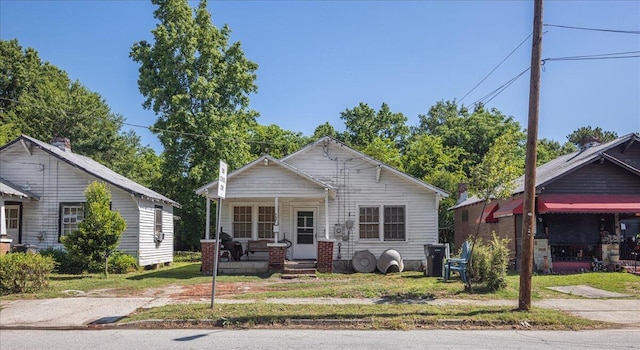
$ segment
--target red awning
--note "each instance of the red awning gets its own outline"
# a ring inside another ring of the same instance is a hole
[[[504,206],[497,210],[493,213],[493,217],[496,218],[511,216],[515,214],[522,214],[523,210],[523,198],[519,198],[512,200]]]
[[[494,202],[492,203],[487,204],[481,216],[476,219],[476,224],[483,223],[495,223],[499,220],[495,218],[493,214],[498,208],[498,202]]]
[[[609,195],[587,194],[543,194],[538,196],[538,211],[540,214],[549,213],[640,213],[640,195]]]

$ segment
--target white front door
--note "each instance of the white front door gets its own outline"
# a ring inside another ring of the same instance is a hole
[[[22,243],[19,241],[20,223],[20,205],[5,205],[5,219],[8,238],[10,238],[13,240],[12,244],[17,244]]]
[[[296,208],[294,211],[294,225],[293,250],[293,259],[316,259],[317,254],[316,223],[317,210],[314,208]]]

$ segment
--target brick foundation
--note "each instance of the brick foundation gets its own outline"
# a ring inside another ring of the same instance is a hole
[[[270,273],[282,273],[284,270],[284,264],[285,260],[286,250],[287,249],[286,244],[280,243],[268,243],[267,246],[269,250],[269,259],[268,268]]]
[[[317,268],[318,272],[325,273],[333,273],[333,260],[334,240],[318,240]]]
[[[10,252],[11,248],[12,239],[5,238],[1,238],[3,239],[0,239],[0,255],[2,255],[6,254]]]
[[[201,243],[202,262],[201,269],[202,274],[212,274],[213,272],[214,259],[215,255],[216,239],[211,239],[207,240],[205,239],[200,241]]]

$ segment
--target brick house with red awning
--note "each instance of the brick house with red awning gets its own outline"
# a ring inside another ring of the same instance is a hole
[[[604,144],[592,143],[573,153],[561,156],[536,168],[536,231],[534,241],[534,262],[537,270],[541,270],[546,256],[552,269],[559,271],[572,271],[589,268],[594,259],[615,262],[619,259],[632,259],[638,257],[632,254],[638,243],[635,237],[640,231],[640,137],[636,134],[629,134]],[[458,248],[466,238],[479,231],[479,236],[486,240],[490,239],[492,231],[500,236],[512,239],[509,246],[517,265],[520,261],[524,180],[524,176],[515,180],[515,188],[510,199],[494,200],[487,203],[476,197],[465,198],[463,194],[453,208],[455,219],[455,244]]]

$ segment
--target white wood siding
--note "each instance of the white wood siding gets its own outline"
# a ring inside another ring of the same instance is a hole
[[[140,249],[139,254],[140,265],[144,266],[148,265],[164,263],[173,261],[173,208],[169,205],[143,200],[139,200],[140,215],[139,242]],[[163,219],[162,227],[164,235],[164,239],[160,242],[154,241],[155,227],[155,206],[160,204],[163,208],[162,221]]]
[[[22,209],[22,244],[32,244],[41,249],[51,247],[60,248],[64,247],[59,241],[60,203],[77,202],[86,202],[84,191],[87,185],[97,178],[35,147],[31,155],[18,143],[0,153],[0,176],[17,185],[25,187],[40,197],[40,201],[24,201]],[[126,221],[127,226],[121,238],[119,249],[138,258],[140,265],[146,265],[148,261],[155,263],[172,261],[173,223],[172,206],[164,205],[165,210],[163,228],[166,227],[165,238],[160,247],[151,246],[139,233],[144,226],[140,222],[142,216],[137,205],[138,199],[122,189],[108,185],[112,196],[112,210],[118,211]],[[43,236],[43,241],[38,238],[39,234]],[[153,227],[153,215],[150,223]],[[151,233],[151,243],[153,238]]]
[[[369,249],[377,258],[385,250],[390,248],[398,250],[405,260],[425,260],[424,244],[438,242],[438,215],[436,194],[425,188],[388,170],[382,169],[380,173],[379,182],[376,182],[378,164],[349,151],[330,141],[326,155],[321,144],[306,150],[286,160],[287,163],[337,188],[338,194],[335,200],[330,201],[329,216],[330,238],[336,238],[334,258],[338,256],[338,243],[341,243],[340,252],[342,259],[351,259],[355,251]],[[358,209],[360,205],[366,206],[393,205],[404,205],[406,209],[406,240],[402,242],[395,241],[389,242],[365,240],[360,240],[358,232]],[[354,227],[347,241],[335,237],[333,230],[335,224],[343,224],[350,219],[354,221]],[[324,226],[324,214],[321,215],[320,223]]]
[[[249,198],[272,197],[276,194],[280,197],[324,197],[324,188],[315,183],[296,174],[278,165],[272,164],[266,166],[262,165],[258,165],[228,180],[227,184],[226,195],[227,198]]]

